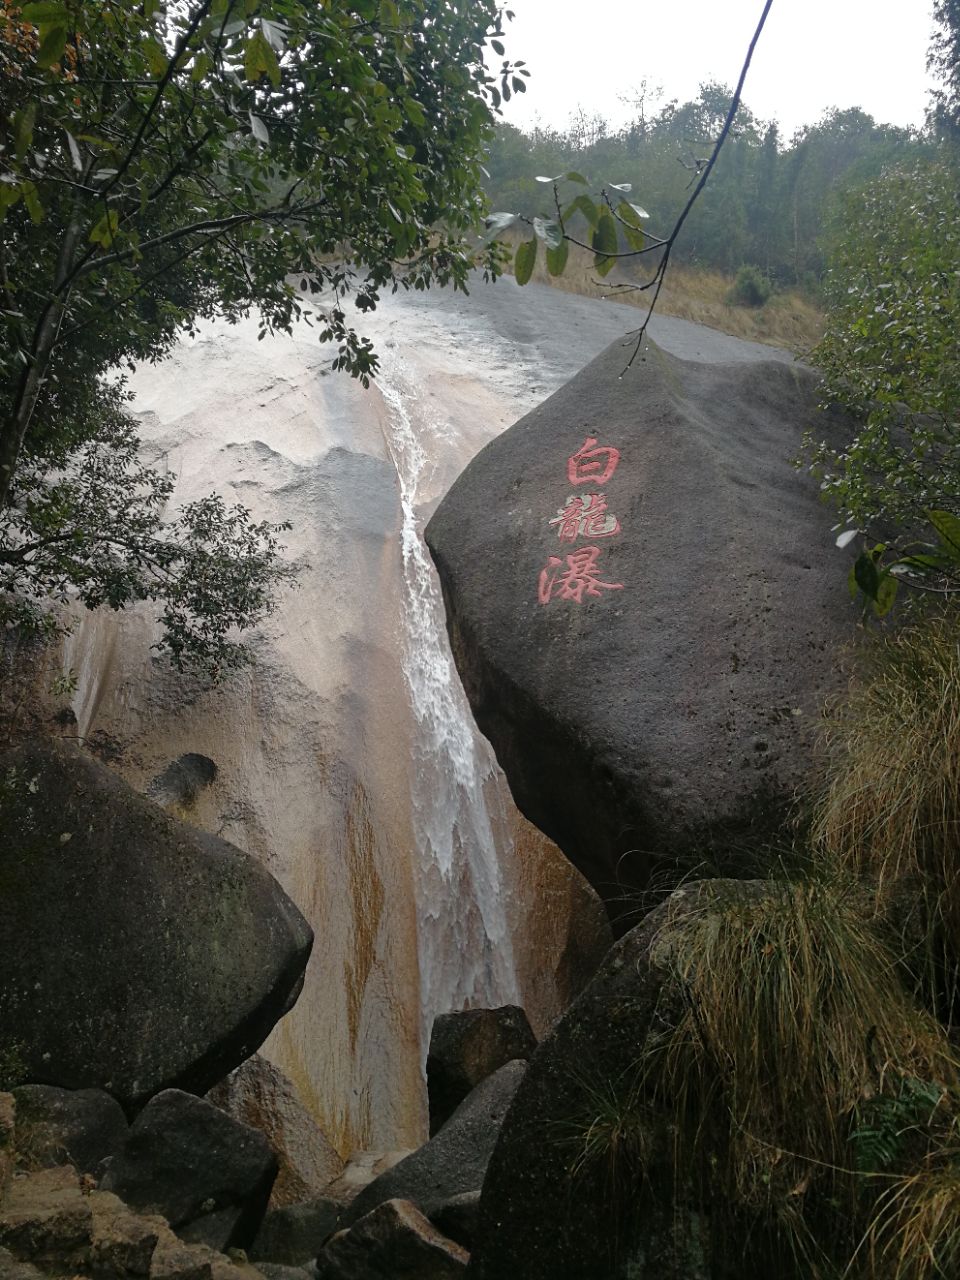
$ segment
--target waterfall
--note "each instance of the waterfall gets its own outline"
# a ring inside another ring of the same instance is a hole
[[[492,1007],[520,1000],[500,866],[508,837],[499,788],[492,785],[498,772],[492,749],[474,726],[448,644],[440,586],[422,536],[424,502],[436,488],[437,459],[456,450],[446,424],[430,408],[402,358],[386,351],[376,383],[385,405],[384,437],[398,476],[402,511],[403,611],[402,663],[417,730],[413,750],[413,813],[421,1000],[421,1030],[425,1044],[435,1015],[467,1007]]]

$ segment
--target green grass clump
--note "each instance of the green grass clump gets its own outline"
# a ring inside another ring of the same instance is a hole
[[[903,984],[898,959],[875,931],[856,884],[840,878],[705,885],[672,901],[651,948],[651,963],[663,973],[664,1008],[673,1011],[647,1036],[632,1070],[613,1082],[594,1081],[584,1092],[584,1117],[572,1170],[574,1176],[601,1172],[619,1186],[619,1198],[670,1194],[676,1222],[689,1222],[691,1209],[708,1223],[715,1268],[749,1262],[752,1274],[839,1277],[849,1265],[851,1275],[888,1276],[886,1270],[864,1271],[871,1228],[879,1237],[890,1212],[872,1229],[878,1197],[915,1169],[931,1147],[953,1132],[958,1068],[949,1042],[937,1020],[918,1005]],[[940,1273],[916,1271],[927,1280]]]

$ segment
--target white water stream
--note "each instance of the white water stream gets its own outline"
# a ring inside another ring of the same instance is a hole
[[[492,750],[475,729],[449,650],[439,583],[423,539],[424,484],[432,479],[437,459],[456,446],[444,421],[426,403],[401,356],[385,356],[377,384],[387,409],[384,436],[399,479],[402,514],[401,538],[404,585],[402,607],[404,631],[402,661],[417,730],[413,742],[412,806],[414,835],[422,1030],[425,1045],[436,1014],[465,1007],[491,1007],[519,1001],[519,989],[507,919],[501,866],[514,852],[502,813],[495,824],[488,810],[488,794],[501,796],[489,786],[497,772]]]

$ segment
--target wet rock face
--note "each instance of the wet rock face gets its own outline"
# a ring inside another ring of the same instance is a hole
[[[680,361],[649,345],[645,359],[621,380],[625,349],[617,342],[572,381],[484,449],[464,471],[427,526],[426,536],[442,581],[454,656],[479,725],[492,743],[522,812],[557,842],[618,914],[630,914],[630,894],[656,878],[665,887],[684,869],[710,860],[718,872],[746,874],[744,851],[775,833],[809,764],[817,705],[838,680],[833,655],[851,634],[855,619],[846,590],[844,565],[814,483],[792,466],[802,431],[817,414],[817,381],[812,371],[780,362],[711,364]]]
[[[184,826],[76,749],[38,741],[0,758],[0,1033],[21,1056],[27,1081],[71,1088],[102,1087],[130,1111],[169,1085],[204,1091],[256,1049],[294,996],[313,943],[311,929],[271,875],[254,860],[214,836]]]

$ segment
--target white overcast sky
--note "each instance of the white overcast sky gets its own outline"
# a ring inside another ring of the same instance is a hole
[[[538,115],[543,123],[563,129],[578,105],[619,125],[629,114],[617,98],[645,79],[664,88],[666,98],[694,98],[700,83],[711,79],[734,86],[763,6],[762,0],[667,0],[657,5],[640,0],[506,0],[517,16],[507,29],[508,57],[525,59],[531,72],[527,93],[506,105],[503,118],[520,127],[529,127]],[[775,0],[747,77],[744,100],[762,120],[777,118],[788,138],[799,125],[814,123],[828,107],[860,107],[882,123],[921,125],[930,85],[924,66],[931,31],[933,0]]]

